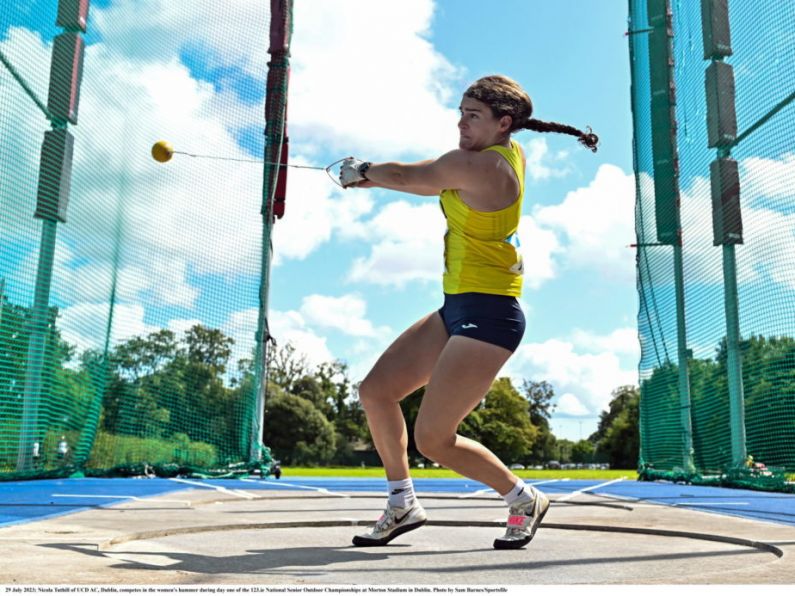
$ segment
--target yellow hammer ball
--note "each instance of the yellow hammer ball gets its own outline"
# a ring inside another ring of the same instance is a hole
[[[172,158],[174,151],[173,146],[167,141],[160,140],[153,145],[151,150],[152,156],[156,161],[163,163],[168,162]]]

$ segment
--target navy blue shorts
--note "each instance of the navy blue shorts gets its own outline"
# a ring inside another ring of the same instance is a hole
[[[460,294],[446,294],[442,308],[438,311],[450,336],[459,335],[479,340],[505,348],[512,352],[519,346],[525,330],[525,318],[517,299],[511,296],[495,295],[479,293],[464,293]]]

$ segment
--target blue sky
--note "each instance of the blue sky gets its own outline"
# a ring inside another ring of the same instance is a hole
[[[351,153],[364,159],[410,161],[434,157],[456,146],[456,111],[461,92],[478,76],[498,72],[516,78],[533,97],[537,118],[593,128],[603,141],[597,154],[585,150],[571,137],[523,132],[516,137],[528,153],[527,185],[520,233],[528,271],[522,302],[529,322],[523,345],[502,372],[514,378],[551,381],[559,400],[551,425],[558,436],[576,440],[592,433],[614,387],[637,382],[639,351],[636,330],[637,298],[634,275],[633,178],[625,0],[599,2],[507,0],[489,5],[471,0],[349,1],[296,1],[289,114],[291,161],[323,166]],[[180,331],[197,322],[219,326],[237,339],[239,357],[250,350],[258,281],[260,167],[254,164],[200,161],[178,156],[166,166],[152,162],[147,153],[153,141],[164,137],[182,151],[244,158],[261,155],[262,104],[267,58],[267,17],[256,3],[234,0],[190,13],[191,2],[110,0],[92,3],[82,98],[70,223],[60,229],[52,302],[61,306],[66,337],[83,348],[98,344],[107,310],[112,216],[121,211],[125,227],[113,336],[116,341],[165,326]],[[360,380],[378,355],[403,329],[441,304],[441,238],[445,226],[435,199],[385,191],[342,191],[318,171],[290,170],[287,216],[276,224],[270,303],[273,334],[280,343],[293,342],[313,364],[333,357],[348,361],[353,380]],[[41,96],[45,94],[48,71],[47,52],[55,29],[45,16],[57,3],[39,0],[32,11],[0,10],[0,42]],[[17,171],[34,173],[42,123],[6,78],[1,78],[21,116],[16,138],[25,138]],[[12,293],[28,296],[35,269],[35,253],[16,257]],[[38,234],[31,229],[24,238],[29,246]]]
[[[456,146],[457,107],[461,92],[477,77],[497,72],[516,78],[533,97],[537,118],[593,128],[603,141],[596,155],[568,136],[518,133],[529,159],[520,234],[527,272],[522,303],[529,321],[524,341],[501,373],[515,379],[549,380],[558,395],[552,427],[557,436],[574,440],[591,435],[614,387],[638,382],[637,296],[633,250],[635,202],[626,0],[541,0],[296,0],[289,107],[290,159],[297,164],[324,166],[352,153],[365,160],[410,161],[435,157]],[[268,28],[266,0],[93,0],[83,81],[68,224],[59,226],[51,302],[60,308],[59,325],[66,339],[81,349],[102,347],[108,316],[115,248],[120,246],[112,342],[166,327],[181,333],[197,322],[218,327],[236,340],[234,358],[249,357],[255,331],[261,243],[261,165],[178,157],[162,166],[148,156],[153,141],[166,138],[180,151],[240,158],[261,157]],[[440,306],[443,220],[436,199],[385,191],[340,190],[321,172],[290,170],[286,217],[275,225],[271,295],[271,331],[280,344],[293,343],[312,365],[332,358],[347,361],[354,381],[360,380],[378,356],[405,327]],[[791,333],[795,300],[795,216],[792,212],[795,162],[790,142],[770,142],[764,131],[734,152],[741,168],[746,245],[737,249],[742,335]],[[711,357],[724,332],[720,251],[712,246],[709,184],[704,172],[711,153],[697,143],[704,131],[703,82],[697,8],[688,6],[690,23],[680,31],[676,60],[686,71],[678,78],[682,160],[682,219],[685,224],[689,346],[697,357]],[[31,303],[41,223],[24,215],[33,213],[41,138],[47,122],[4,69],[0,71],[0,274],[13,301]],[[57,0],[15,0],[0,7],[0,47],[41,98],[46,98]],[[794,71],[762,56],[738,54],[729,60],[736,63],[739,129],[744,130],[790,86]],[[652,249],[656,298],[668,308],[664,329],[670,353],[674,353],[670,249]],[[760,47],[758,36],[783,49],[791,31],[774,25],[792,11],[783,4],[757,28],[735,27],[741,47]],[[645,172],[640,177],[647,237],[653,237],[652,183]],[[641,170],[649,170],[648,154],[642,154]]]

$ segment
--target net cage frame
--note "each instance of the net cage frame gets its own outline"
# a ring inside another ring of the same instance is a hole
[[[0,271],[0,414],[0,449],[3,453],[0,480],[106,475],[153,475],[237,476],[255,473],[268,476],[274,457],[263,443],[264,403],[267,395],[269,332],[268,309],[273,252],[272,234],[275,221],[284,216],[288,165],[287,104],[293,24],[293,0],[263,0],[263,14],[269,14],[268,65],[264,97],[265,136],[260,207],[261,224],[256,331],[252,330],[254,384],[244,402],[234,405],[234,419],[239,428],[227,437],[229,444],[219,448],[183,433],[159,445],[147,435],[118,437],[118,445],[110,446],[101,425],[107,416],[108,397],[113,388],[112,339],[119,296],[118,270],[126,246],[121,227],[125,209],[116,205],[115,219],[102,234],[117,239],[107,250],[111,273],[101,279],[108,293],[108,308],[99,320],[105,339],[80,370],[62,372],[66,346],[57,323],[64,309],[51,294],[62,290],[61,284],[57,251],[72,222],[84,212],[70,203],[80,171],[73,172],[76,154],[81,150],[79,109],[85,68],[90,72],[91,60],[84,60],[91,35],[90,0],[51,0],[52,13],[41,40],[50,44],[49,97],[41,97],[41,77],[30,77],[31,64],[5,51],[0,37],[0,84],[12,86],[25,97],[7,101],[18,111],[37,112],[27,129],[33,135],[43,134],[36,185],[23,184],[15,172],[6,172],[0,186],[0,226],[25,237],[35,255],[35,285],[31,277],[22,281],[16,246],[8,242],[0,245],[9,265]],[[6,215],[19,207],[5,199],[12,194],[25,197],[24,214]],[[15,6],[2,9],[10,24],[23,18]],[[14,287],[27,284],[33,297],[27,304]],[[61,406],[72,415],[79,409],[81,420],[61,418]],[[11,114],[2,125],[25,129]],[[97,466],[98,452],[109,452],[119,451]],[[0,163],[5,163],[13,148],[0,148]],[[73,398],[79,390],[80,404],[55,406]],[[36,213],[30,205],[28,187],[32,190]],[[63,388],[71,383],[72,393]]]
[[[787,163],[785,147],[795,143],[792,132],[794,77],[775,78],[789,66],[795,67],[792,51],[777,55],[783,66],[762,63],[756,76],[768,92],[761,105],[754,101],[747,61],[759,66],[766,36],[750,27],[748,9],[728,0],[705,0],[687,5],[669,0],[629,0],[628,38],[633,126],[633,168],[635,176],[636,267],[639,302],[638,325],[641,348],[639,371],[641,393],[639,475],[646,480],[659,479],[793,492],[789,475],[795,471],[795,399],[789,379],[795,369],[794,328],[786,321],[795,319],[795,292],[787,286],[764,279],[768,250],[757,219],[776,211],[786,239],[786,224],[793,215],[792,203],[768,198],[750,167],[756,155],[765,155],[760,172],[775,175],[775,159]],[[768,37],[787,36],[782,14],[765,22]],[[759,295],[776,298],[781,314],[759,307]]]

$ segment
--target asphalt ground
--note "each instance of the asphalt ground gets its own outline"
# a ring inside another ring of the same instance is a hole
[[[429,515],[429,523],[383,547],[352,547],[351,537],[373,523],[385,504],[383,481],[284,478],[280,480],[223,481],[146,479],[101,480],[92,479],[0,484],[0,510],[6,517],[0,530],[0,585],[237,585],[496,586],[583,584],[748,584],[786,585],[795,583],[795,497],[749,491],[750,495],[699,493],[700,487],[643,483],[582,481],[572,485],[551,481],[538,486],[552,498],[552,505],[534,540],[520,551],[495,551],[492,540],[503,533],[507,510],[500,497],[471,481],[417,481],[418,494]],[[771,503],[781,521],[767,521],[750,516],[702,510],[700,503],[715,504],[722,495],[722,508],[760,511],[766,516]],[[689,500],[695,507],[678,505]],[[654,498],[641,496],[648,489]],[[726,503],[752,503],[752,507]]]

